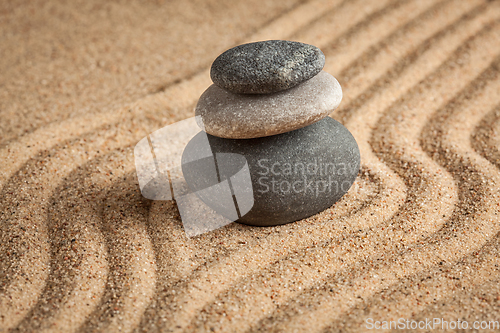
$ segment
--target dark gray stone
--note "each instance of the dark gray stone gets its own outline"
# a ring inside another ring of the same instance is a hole
[[[251,94],[263,94],[276,92],[291,88],[317,75],[325,65],[325,57],[321,50],[314,46],[302,43],[282,40],[270,40],[240,45],[226,51],[216,58],[212,65],[210,74],[213,82],[218,86],[234,93]]]
[[[347,192],[357,176],[360,164],[360,153],[355,139],[345,127],[330,117],[326,117],[318,122],[294,131],[267,137],[251,139],[224,139],[201,132],[188,143],[183,154],[182,172],[191,191],[195,192],[228,180],[234,195],[234,204],[238,206],[240,197],[253,192],[253,206],[245,208],[246,214],[238,214],[240,223],[257,226],[270,226],[284,224],[305,218],[329,208]],[[207,137],[215,158],[196,159],[197,147],[205,142]],[[216,193],[212,192],[211,197],[200,197],[205,203],[221,215],[225,214],[219,203]],[[245,170],[247,164],[252,185],[241,186],[233,181],[235,175],[241,176],[241,170]],[[224,163],[220,162],[219,154],[224,156]]]

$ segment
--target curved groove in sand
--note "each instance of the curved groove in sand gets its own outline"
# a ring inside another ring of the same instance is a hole
[[[434,316],[440,318],[468,318],[469,322],[473,319],[478,319],[482,321],[493,322],[497,321],[495,305],[500,294],[499,285],[500,287],[499,270],[500,265],[499,258],[500,238],[498,234],[494,240],[485,245],[480,251],[473,254],[457,264],[458,267],[449,268],[448,275],[432,282],[452,284],[451,292],[445,298],[441,298],[438,302],[429,301],[429,305],[422,311],[415,314],[414,319],[420,320]],[[470,316],[467,309],[476,309],[480,318]],[[434,291],[435,287],[429,285],[428,292]],[[461,276],[465,272],[470,273],[463,277]],[[438,287],[436,292],[440,291]],[[473,322],[468,324],[472,326]]]
[[[65,181],[54,190],[49,208],[47,225],[51,250],[50,272],[44,289],[30,313],[22,320],[15,330],[19,332],[31,331],[44,332],[58,329],[73,333],[81,322],[83,318],[89,314],[102,295],[108,273],[107,254],[103,237],[97,225],[87,221],[95,221],[99,219],[99,208],[87,201],[88,196],[95,197],[97,192],[90,191],[82,195],[86,189],[74,191],[78,184],[73,181]],[[78,140],[72,144],[68,142],[68,149],[74,150],[79,144]],[[72,319],[70,323],[64,322],[59,318],[63,317]],[[70,179],[74,177],[75,171],[67,175]],[[77,168],[77,174],[82,172]]]
[[[435,5],[412,20],[380,42],[364,52],[359,58],[354,60],[340,73],[339,78],[346,96],[342,104],[335,112],[337,118],[344,121],[352,114],[371,100],[391,82],[400,75],[431,47],[433,42],[444,39],[444,35],[455,39],[449,47],[445,46],[447,51],[456,47],[457,39],[462,38],[463,30],[462,25],[466,24],[474,31],[480,29],[485,18],[480,15],[484,14],[492,20],[497,12],[494,8],[488,13],[489,7],[482,1],[467,2],[459,1],[446,1]],[[440,57],[430,63],[428,67],[433,67],[442,62],[444,58]],[[422,80],[427,73],[417,73]],[[461,30],[454,35],[456,29]]]
[[[322,332],[342,332],[359,331],[359,329],[367,327],[366,318],[381,321],[396,321],[400,318],[406,318],[417,321],[433,318],[443,318],[443,320],[456,320],[457,316],[456,310],[464,307],[463,303],[470,299],[469,295],[476,292],[480,288],[488,288],[487,283],[498,284],[500,257],[498,250],[500,245],[500,239],[498,233],[494,239],[485,243],[481,248],[456,262],[447,263],[443,262],[436,266],[403,279],[397,283],[383,289],[375,295],[361,300],[358,305],[351,309],[349,313],[330,323]],[[437,307],[441,305],[445,308],[453,308],[453,301],[458,307],[446,314],[439,314]],[[465,293],[464,297],[457,297],[457,293]],[[471,321],[474,318],[466,318]]]
[[[28,318],[21,323],[21,327],[32,325],[38,327],[50,329],[55,324],[60,324],[57,319],[60,314],[66,312],[74,312],[74,305],[89,304],[83,308],[82,314],[89,314],[92,310],[92,304],[98,301],[103,289],[107,273],[106,252],[101,232],[95,223],[87,222],[99,219],[99,215],[88,200],[86,194],[86,187],[78,184],[72,184],[75,189],[82,189],[75,194],[66,190],[63,180],[75,173],[81,173],[78,167],[97,156],[99,151],[108,149],[116,140],[116,133],[108,127],[104,127],[83,141],[78,139],[67,142],[53,148],[53,152],[47,155],[41,164],[46,177],[59,178],[58,182],[47,180],[46,196],[50,197],[53,193],[58,194],[62,192],[69,197],[70,204],[65,198],[54,197],[50,202],[30,202],[32,211],[44,210],[51,203],[54,209],[49,210],[48,231],[52,248],[51,275],[47,276],[49,280],[44,292],[36,303],[31,304],[35,307]],[[74,331],[77,327],[78,321],[74,317],[65,329]],[[35,300],[40,294],[44,286],[40,286],[40,291],[29,293]],[[49,309],[46,305],[58,299],[57,305]],[[75,242],[67,243],[70,234]],[[75,276],[75,267],[82,269]],[[69,288],[55,288],[61,284]],[[35,264],[34,268],[42,272],[47,270],[41,270]],[[85,183],[88,188],[93,188],[92,184]],[[77,201],[77,205],[71,203],[71,199]],[[43,322],[39,319],[50,318]],[[14,326],[16,322],[12,321],[10,325]],[[74,214],[68,215],[71,210]],[[41,284],[45,281],[40,279]],[[19,316],[18,321],[23,317]]]
[[[45,282],[48,277],[49,255],[49,236],[46,221],[49,217],[46,211],[49,203],[44,199],[51,196],[61,184],[61,180],[72,172],[72,166],[84,163],[87,159],[96,156],[96,152],[90,149],[91,145],[82,143],[78,139],[70,143],[63,144],[52,151],[44,154],[38,163],[28,170],[34,177],[25,176],[20,178],[29,185],[13,189],[18,191],[12,194],[13,199],[18,202],[16,211],[1,223],[6,225],[11,224],[26,230],[37,226],[35,235],[30,235],[26,232],[18,236],[20,242],[29,243],[23,257],[15,263],[17,267],[7,274],[11,276],[10,282],[2,289],[0,296],[0,313],[2,313],[2,328],[14,328],[36,303],[38,297],[45,286]],[[93,241],[89,239],[95,246],[96,253],[101,253],[105,250],[99,245],[99,231],[90,226],[89,237],[95,237]],[[15,233],[6,233],[1,236],[9,239],[14,238]],[[30,190],[35,190],[36,195],[31,198],[23,198],[23,196],[30,195]],[[102,273],[106,274],[106,268]]]
[[[388,138],[380,138],[384,151],[378,151],[382,159],[387,154],[387,162],[394,158],[402,164],[417,164],[414,168],[405,165],[404,169],[394,161],[391,166],[398,172],[410,169],[408,175],[401,174],[412,187],[420,182],[427,182],[429,186],[434,185],[429,181],[434,180],[437,186],[442,185],[440,179],[428,172],[433,169],[440,169],[421,150],[418,145],[420,131],[416,130],[417,137],[409,143],[399,140],[394,134],[399,133],[403,139],[412,138],[411,132],[417,119],[422,129],[435,108],[446,102],[445,96],[453,95],[462,88],[481,66],[488,66],[494,54],[500,50],[499,46],[484,50],[478,51],[477,44],[486,40],[498,38],[498,25],[490,24],[464,46],[460,48],[440,69],[410,91],[405,98],[401,98],[399,103],[391,107],[379,124],[376,135],[387,133]],[[306,322],[308,331],[322,331],[326,319],[340,315],[349,308],[360,302],[359,297],[363,298],[396,281],[401,277],[412,274],[433,265],[441,260],[451,260],[457,253],[457,245],[465,241],[471,248],[476,246],[470,244],[470,235],[465,236],[459,235],[459,240],[445,241],[438,245],[439,233],[429,243],[426,248],[412,242],[410,250],[396,250],[394,257],[395,264],[386,264],[384,268],[356,276],[356,271],[341,275],[336,282],[349,281],[348,287],[337,285],[335,295],[317,295],[317,290],[312,289],[309,293],[316,293],[314,310],[299,314],[295,310],[275,327],[283,329],[285,325],[286,330],[303,329]],[[431,231],[436,228],[429,223],[428,230],[419,230],[420,224],[430,217],[439,221],[442,212],[435,202],[422,204],[426,197],[415,197],[422,203],[410,211],[402,210],[402,215],[407,215],[405,220],[398,216],[394,219],[399,221],[398,229],[410,220],[418,226],[406,226],[406,234],[400,234],[396,239],[405,243],[412,237],[414,242],[419,238],[415,231],[419,234],[423,231]],[[479,226],[477,232],[470,232],[476,237],[486,234],[494,227],[490,220]],[[360,240],[355,247],[362,248],[365,253],[373,246],[377,237],[369,237],[369,243]],[[461,61],[470,51],[471,55],[458,70],[453,67],[456,61]],[[439,82],[451,82],[449,77],[460,76],[463,80],[455,80],[452,84],[442,87]],[[430,194],[435,193],[431,198],[438,195],[438,190],[432,187],[425,190]],[[425,179],[416,182],[410,179],[413,173]],[[395,237],[383,236],[387,241]],[[431,103],[422,96],[429,96]],[[481,236],[480,242],[488,240]],[[420,159],[421,163],[420,170],[417,163]],[[389,252],[386,244],[384,252]],[[297,298],[298,304],[303,299]],[[411,203],[403,208],[408,209]],[[378,243],[385,244],[382,239]],[[344,260],[349,255],[343,255]],[[365,260],[364,265],[370,265]],[[427,211],[425,216],[420,216]],[[286,309],[289,314],[291,309]]]
[[[40,161],[32,160],[21,168],[17,174],[7,183],[2,192],[0,227],[0,329],[9,329],[16,325],[29,310],[42,290],[48,274],[47,270],[49,262],[49,250],[47,228],[45,219],[47,215],[42,208],[43,203],[42,194],[49,195],[50,189],[44,193],[43,188],[43,181],[48,181],[48,174],[41,168]],[[30,193],[25,189],[30,186],[37,187],[37,193],[41,193],[38,200],[32,198]],[[45,166],[52,168],[50,164]]]
[[[442,7],[446,7],[453,0],[447,0],[440,2],[425,0],[427,1],[418,1],[411,0],[407,1],[399,1],[388,5],[371,14],[363,20],[347,30],[343,34],[328,41],[321,50],[327,55],[325,66],[329,72],[342,80],[343,76],[341,73],[350,67],[351,62],[357,62],[367,52],[371,50],[382,41],[386,44],[388,39],[398,31],[405,31],[404,27],[408,26],[409,22],[413,22],[419,18]],[[303,41],[307,41],[306,37]]]
[[[498,242],[500,227],[494,225],[500,210],[498,204],[500,197],[500,171],[474,151],[470,143],[470,137],[487,112],[495,107],[497,94],[500,89],[499,57],[495,62],[463,90],[456,94],[454,100],[438,111],[430,118],[421,135],[422,145],[425,151],[438,163],[448,170],[462,189],[454,214],[447,222],[445,227],[426,241],[436,247],[441,247],[440,253],[447,249],[451,255],[428,271],[418,270],[415,275],[406,276],[381,294],[370,297],[363,309],[363,315],[357,318],[410,318],[430,304],[438,302],[457,289],[457,285],[469,288],[498,277],[490,273],[495,271],[494,266],[500,260],[492,254],[483,255],[484,247],[491,247],[486,252],[493,250]],[[466,257],[469,262],[480,259],[483,265],[473,264],[478,269],[471,269],[456,252],[458,248],[465,249]],[[344,323],[355,327],[361,324],[359,320],[355,322],[349,322],[348,318],[341,317],[326,330],[331,329]],[[425,249],[412,248],[416,253],[411,256],[417,259],[419,254],[425,254]],[[456,277],[463,282],[445,283]],[[458,238],[451,241],[447,241],[454,237]],[[367,280],[367,285],[374,281]],[[438,241],[445,244],[436,245]],[[359,314],[359,309],[354,310]]]
[[[63,145],[66,150],[53,150],[66,152],[63,159],[52,156],[48,160],[74,167],[61,177],[70,179],[60,185],[64,194],[58,201],[55,197],[52,201],[61,203],[60,209],[54,212],[53,222],[51,233],[56,234],[53,245],[55,251],[52,263],[53,267],[46,290],[41,296],[30,315],[20,324],[19,330],[31,328],[40,331],[57,327],[67,332],[76,331],[97,306],[105,290],[108,271],[108,254],[104,245],[106,243],[98,224],[102,218],[103,206],[96,206],[89,198],[102,202],[106,199],[105,187],[110,180],[117,179],[134,170],[131,150],[125,156],[122,146],[136,142],[145,133],[137,132],[130,136],[133,123],[129,121],[113,127],[106,126],[87,136],[83,143],[79,138]],[[116,149],[115,155],[122,154],[114,159],[123,161],[113,171],[109,170],[113,155],[99,164],[101,158],[95,158],[99,152],[112,151]],[[142,269],[149,268],[141,273],[145,277],[153,275],[151,265],[145,265],[152,260],[144,262]],[[154,285],[144,285],[144,293],[154,289]],[[152,246],[145,240],[144,251]],[[68,235],[73,235],[74,242],[69,243]],[[58,304],[52,308],[48,308],[46,304]],[[71,189],[66,192],[62,189]],[[78,311],[74,310],[78,305]]]
[[[472,148],[491,163],[500,169],[500,104],[499,104],[491,110],[478,125],[471,138]]]
[[[156,266],[153,247],[146,225],[150,201],[144,199],[136,185],[136,180],[132,160],[132,149],[128,149],[127,157],[123,159],[123,152],[117,151],[108,157],[113,161],[119,161],[119,165],[127,165],[124,169],[127,173],[121,172],[117,174],[114,184],[105,190],[102,196],[103,209],[101,229],[105,237],[109,255],[108,263],[110,267],[110,273],[107,280],[105,292],[94,312],[87,316],[87,321],[80,327],[79,332],[91,332],[130,332],[138,326],[145,310],[153,297],[156,283]],[[106,166],[105,162],[100,164],[102,169]]]
[[[362,26],[361,22],[371,22],[372,16],[383,15],[390,11],[389,9],[399,5],[398,1],[391,0],[373,1],[353,0],[355,1],[344,1],[336,8],[334,8],[330,11],[323,13],[319,19],[312,21],[305,27],[292,35],[294,40],[312,43],[321,49],[330,44],[331,40],[350,33],[353,29],[358,31]],[[359,10],[359,5],[363,5],[363,11]]]

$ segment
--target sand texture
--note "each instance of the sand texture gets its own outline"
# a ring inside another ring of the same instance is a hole
[[[131,1],[127,2],[14,0],[0,3],[0,332],[367,332],[366,320],[433,319],[479,321],[500,320],[500,1],[479,0],[284,0]],[[210,63],[223,51],[239,44],[266,39],[288,39],[318,46],[326,56],[325,70],[337,78],[343,89],[343,101],[331,116],[344,124],[356,138],[361,152],[361,172],[348,194],[330,209],[304,220],[279,227],[259,228],[233,224],[191,239],[185,236],[175,202],[148,201],[141,196],[135,172],[133,148],[146,135],[169,124],[193,116],[197,99],[210,84]]]

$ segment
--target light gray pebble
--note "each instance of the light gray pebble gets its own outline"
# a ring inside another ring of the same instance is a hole
[[[337,80],[332,75],[321,71],[318,75],[293,88],[278,93],[263,95],[253,95],[233,94],[212,84],[201,96],[196,107],[195,115],[200,117],[203,124],[199,123],[200,127],[208,133],[217,137],[239,139],[255,138],[274,135],[294,130],[311,124],[325,117],[339,105],[342,98],[342,90]]]

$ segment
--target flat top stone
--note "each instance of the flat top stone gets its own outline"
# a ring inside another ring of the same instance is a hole
[[[314,46],[297,42],[281,40],[270,40],[239,45],[224,52],[213,62],[210,73],[212,81],[218,86],[234,93],[251,94],[263,94],[277,92],[291,88],[313,77],[321,71],[325,63],[325,57],[321,50]]]
[[[272,94],[259,95],[239,94],[233,94],[215,85],[211,85],[201,96],[195,110],[198,125],[206,132],[217,137],[236,139],[245,139],[269,136],[287,132],[309,125],[325,117],[339,105],[342,98],[342,90],[337,80],[331,75],[322,71],[317,75],[301,84],[290,89]]]

